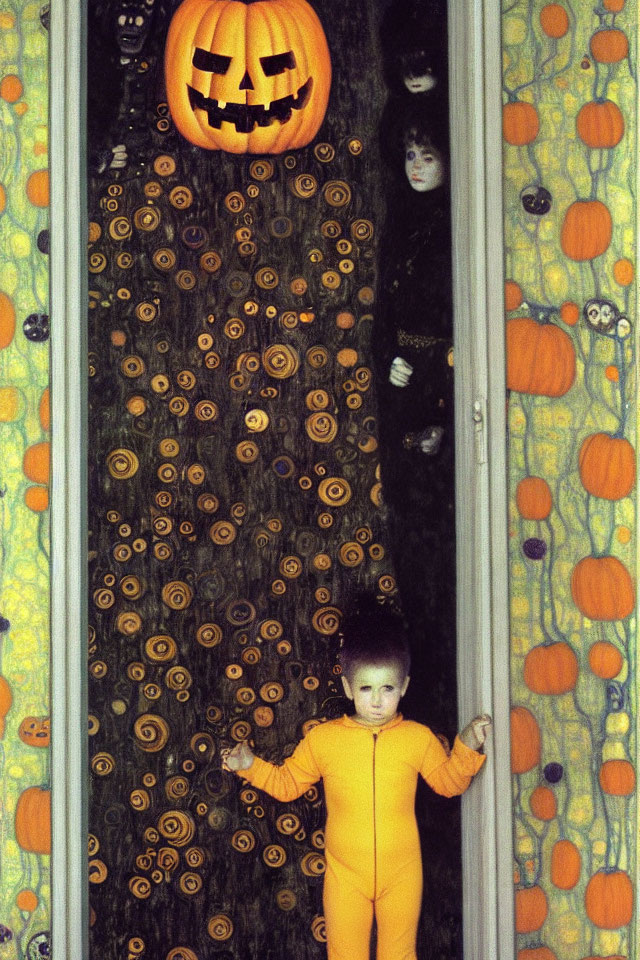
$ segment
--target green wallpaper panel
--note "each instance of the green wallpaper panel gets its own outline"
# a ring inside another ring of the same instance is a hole
[[[39,3],[1,1],[0,8],[0,716],[0,956],[4,960],[49,956],[49,734],[49,528],[48,497],[49,464],[48,237],[47,102],[48,13]]]
[[[636,751],[636,521],[635,517],[636,375],[635,342],[637,3],[606,0],[596,4],[506,2],[503,17],[504,158],[506,314],[510,507],[511,668],[515,915],[519,960],[581,960],[588,957],[635,957],[634,902],[636,847],[635,763]]]

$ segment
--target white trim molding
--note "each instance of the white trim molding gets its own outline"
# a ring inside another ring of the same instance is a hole
[[[55,956],[81,959],[87,957],[88,896],[86,790],[87,776],[87,703],[86,514],[86,384],[87,224],[85,179],[84,90],[85,78],[84,5],[77,0],[60,0],[51,4],[50,37],[50,111],[51,173],[50,244],[52,448],[51,538],[52,542],[51,590],[52,814],[52,943]]]

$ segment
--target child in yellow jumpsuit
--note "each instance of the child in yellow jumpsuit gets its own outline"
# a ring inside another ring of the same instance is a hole
[[[256,787],[283,801],[294,800],[322,778],[324,783],[327,811],[325,838],[326,869],[323,896],[329,960],[369,960],[369,945],[374,914],[377,922],[377,960],[416,960],[416,940],[422,893],[422,862],[414,807],[418,773],[438,793],[451,797],[464,792],[486,758],[475,751],[483,745],[490,719],[487,715],[476,717],[456,738],[450,755],[427,726],[403,719],[396,709],[409,684],[409,652],[398,617],[381,612],[373,629],[357,628],[346,633],[340,655],[344,691],[354,704],[355,714],[317,725],[300,742],[292,755],[279,767],[255,756],[246,742],[238,744],[226,757],[227,766]],[[386,619],[396,628],[391,636],[380,636]]]

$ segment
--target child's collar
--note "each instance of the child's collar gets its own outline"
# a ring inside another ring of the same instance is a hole
[[[403,716],[401,713],[397,713],[394,718],[379,727],[361,723],[352,716],[344,714],[342,718],[342,721],[345,726],[366,730],[376,733],[392,728],[400,724],[403,720]]]

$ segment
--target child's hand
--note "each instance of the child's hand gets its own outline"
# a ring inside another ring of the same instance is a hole
[[[492,722],[491,718],[487,713],[474,718],[463,730],[459,736],[463,743],[471,749],[478,750],[484,745],[488,731]]]
[[[224,764],[230,771],[241,771],[249,768],[252,764],[255,756],[246,741],[242,741],[235,746],[223,759]]]

